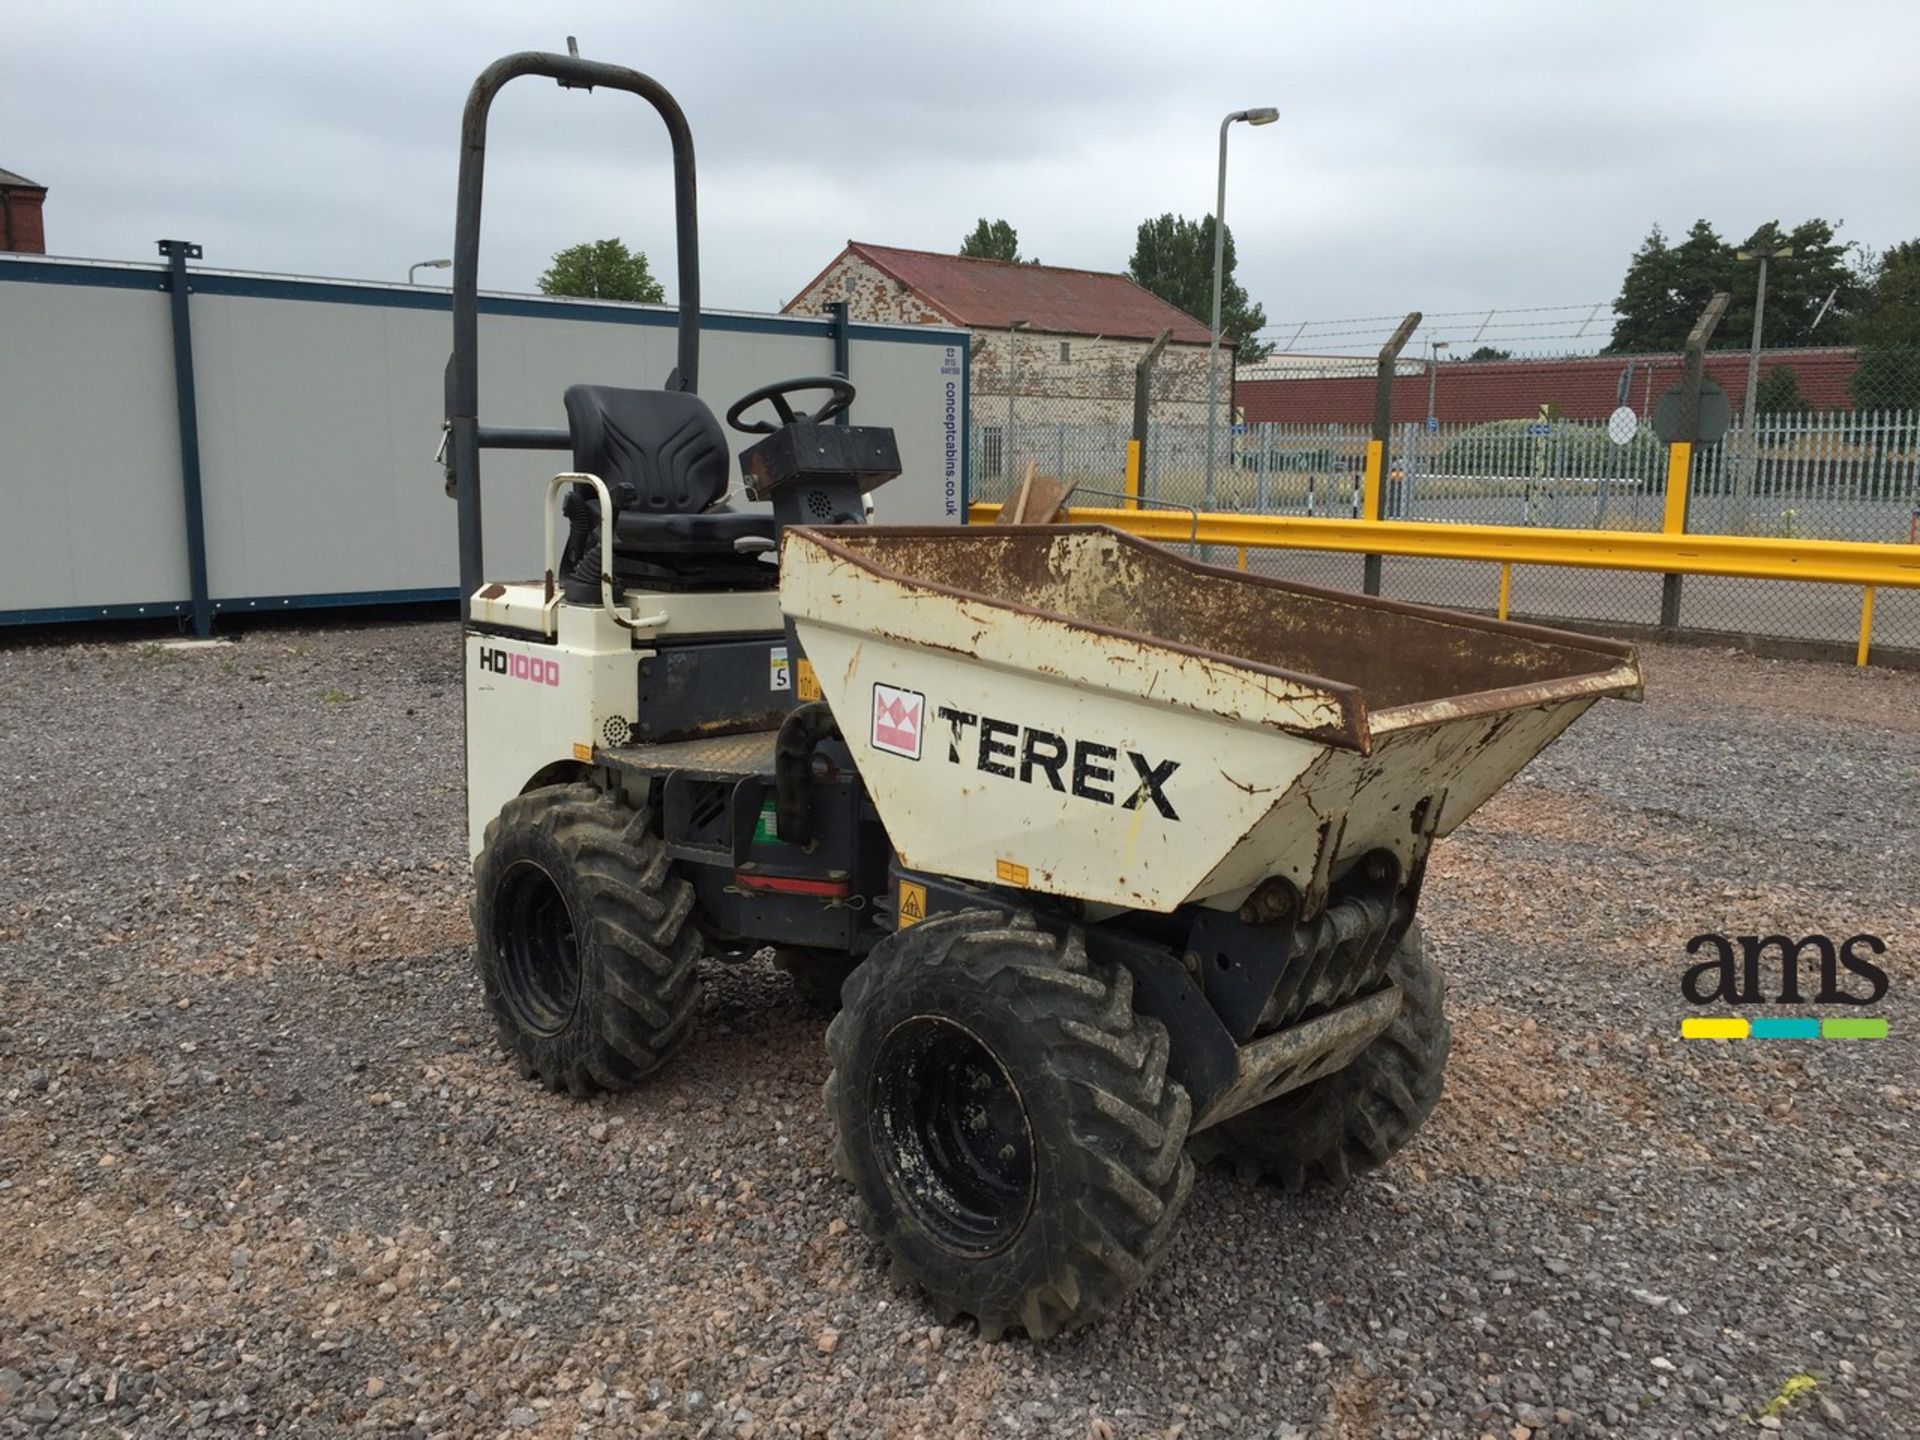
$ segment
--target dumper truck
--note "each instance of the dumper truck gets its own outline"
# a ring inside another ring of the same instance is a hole
[[[693,146],[680,106],[649,76],[571,55],[520,53],[487,68],[467,101],[456,235],[445,466],[459,515],[474,958],[502,1045],[527,1077],[577,1096],[640,1087],[684,1046],[697,1023],[703,970],[767,952],[832,1005],[824,1104],[861,1223],[941,1316],[1042,1339],[1105,1315],[1141,1286],[1167,1252],[1200,1158],[1294,1189],[1341,1186],[1401,1150],[1438,1102],[1449,1045],[1444,982],[1416,916],[1431,850],[1599,699],[1639,695],[1635,654],[1618,643],[1214,568],[1113,529],[1082,525],[893,527],[868,522],[872,496],[901,471],[891,429],[838,422],[856,395],[845,375],[800,376],[738,397],[726,420],[750,441],[735,458],[698,385],[700,324]],[[565,430],[488,425],[478,415],[477,255],[487,110],[502,85],[523,75],[637,94],[662,116],[674,154],[679,324],[676,367],[659,388],[575,384],[564,392]],[[493,448],[570,450],[546,494],[543,575],[488,579],[480,523],[480,453]]]

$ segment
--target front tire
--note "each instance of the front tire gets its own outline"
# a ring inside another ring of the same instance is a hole
[[[487,1004],[505,1047],[528,1077],[578,1096],[629,1089],[659,1068],[688,1032],[698,1005],[699,936],[687,922],[694,901],[690,885],[675,874],[649,816],[584,783],[536,789],[511,800],[488,826],[474,869],[474,956]]]
[[[1183,1087],[1167,1078],[1168,1036],[1158,1020],[1134,1014],[1130,973],[1092,963],[1077,929],[1061,938],[1035,928],[1031,919],[972,910],[923,922],[885,941],[850,977],[827,1039],[832,1069],[824,1094],[837,1134],[835,1170],[855,1188],[862,1227],[890,1250],[896,1276],[924,1287],[943,1319],[968,1313],[990,1340],[1017,1326],[1039,1340],[1102,1316],[1143,1283],[1163,1257],[1192,1182],[1192,1165],[1184,1150],[1191,1106]]]
[[[1193,1137],[1197,1158],[1230,1162],[1243,1180],[1268,1179],[1294,1193],[1313,1188],[1338,1188],[1382,1165],[1409,1142],[1428,1118],[1440,1098],[1452,1032],[1444,1014],[1445,981],[1439,967],[1426,953],[1422,931],[1417,920],[1408,929],[1388,967],[1388,976],[1400,986],[1405,1001],[1396,1019],[1343,1069],[1215,1125]]]

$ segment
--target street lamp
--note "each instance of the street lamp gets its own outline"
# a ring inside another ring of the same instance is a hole
[[[1451,347],[1448,341],[1429,341],[1429,373],[1430,377],[1428,415],[1429,429],[1434,429],[1437,416],[1436,403],[1437,379],[1437,351]]]
[[[1225,224],[1224,213],[1228,132],[1230,125],[1240,120],[1255,126],[1270,124],[1278,119],[1278,111],[1271,106],[1232,112],[1223,118],[1219,132],[1218,189],[1216,202],[1212,320],[1209,351],[1205,487],[1205,507],[1213,509],[1216,438],[1217,374],[1222,300]]]
[[[419,262],[409,267],[408,276],[409,285],[417,283],[415,277],[418,270],[423,268],[438,269],[449,269],[452,265],[452,259],[444,258]]]
[[[1757,390],[1768,260],[1792,257],[1793,247],[1760,248],[1750,241],[1748,248],[1735,250],[1738,261],[1758,261],[1755,316],[1753,322],[1745,400],[1745,451],[1737,477],[1733,522],[1736,533],[1744,533],[1748,527],[1750,501],[1757,470]]]
[[[1008,329],[1009,346],[1007,360],[1007,415],[1006,432],[1002,447],[1002,476],[1011,480],[1013,460],[1014,408],[1016,365],[1017,354],[1016,343],[1016,333],[1030,327],[1030,321],[1024,319],[1010,322]]]

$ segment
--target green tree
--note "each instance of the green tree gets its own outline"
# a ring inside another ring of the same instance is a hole
[[[630,249],[616,238],[576,244],[555,254],[548,269],[539,277],[538,288],[545,295],[660,304],[665,298],[664,289],[652,275],[645,252]]]
[[[1865,294],[1864,277],[1857,264],[1857,248],[1836,239],[1837,226],[1820,219],[1806,220],[1789,231],[1770,220],[1737,244],[1725,241],[1708,220],[1700,219],[1677,245],[1656,225],[1631,258],[1615,306],[1617,318],[1609,353],[1663,352],[1681,349],[1694,323],[1716,290],[1728,291],[1732,300],[1713,337],[1713,348],[1742,348],[1750,343],[1758,264],[1738,259],[1736,251],[1793,247],[1793,256],[1769,262],[1763,344],[1769,347],[1812,343],[1845,344]],[[1817,332],[1812,327],[1830,293],[1834,300]]]
[[[1127,273],[1135,282],[1207,325],[1211,317],[1215,229],[1211,214],[1196,222],[1169,213],[1141,222]],[[1238,364],[1256,363],[1271,352],[1273,345],[1259,341],[1258,332],[1267,325],[1263,307],[1254,303],[1234,278],[1237,260],[1231,227],[1225,229],[1222,266],[1221,339],[1237,346]]]
[[[1863,347],[1859,363],[1849,381],[1849,391],[1858,409],[1920,409],[1920,345],[1879,344]]]
[[[1814,408],[1800,390],[1796,368],[1786,365],[1776,365],[1761,376],[1756,391],[1756,410],[1761,414],[1805,412]]]
[[[1019,261],[1017,232],[1004,218],[990,221],[982,217],[972,232],[963,239],[958,253],[963,257],[999,260],[1011,262]]]
[[[1863,346],[1896,345],[1920,345],[1920,240],[1912,240],[1890,248],[1875,260],[1864,282],[1860,316],[1854,323],[1854,338]]]
[[[1856,406],[1865,409],[1920,407],[1920,239],[1894,246],[1874,261],[1860,315],[1853,328],[1861,347],[1860,363],[1848,385]]]
[[[1489,345],[1481,345],[1464,358],[1469,361],[1506,361],[1514,358],[1512,351]]]

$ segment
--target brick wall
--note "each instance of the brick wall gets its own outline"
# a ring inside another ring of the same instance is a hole
[[[1618,404],[1617,384],[1629,358],[1612,356],[1490,362],[1441,362],[1433,392],[1435,413],[1445,423],[1475,423],[1535,416],[1542,404],[1556,405],[1563,418],[1601,420]],[[1296,378],[1240,380],[1236,396],[1249,422],[1369,423],[1373,414],[1376,381],[1369,373],[1327,377],[1303,374]],[[1762,351],[1761,376],[1782,365],[1794,369],[1801,393],[1816,408],[1852,408],[1848,383],[1858,364],[1858,352],[1850,348]],[[1628,404],[1644,412],[1683,375],[1679,356],[1634,357]],[[1420,421],[1427,415],[1430,382],[1423,366],[1415,372],[1403,362],[1393,386],[1392,417],[1395,423]],[[1743,350],[1710,351],[1703,366],[1739,411],[1745,396],[1747,356]]]
[[[1022,331],[1015,334],[1015,402],[1023,419],[1045,419],[1073,423],[1113,422],[1131,424],[1134,368],[1149,342],[1141,340]],[[794,313],[820,313],[828,303],[845,300],[853,320],[912,324],[953,322],[909,289],[856,255],[844,255],[786,307]],[[1153,396],[1155,421],[1192,423],[1205,421],[1207,347],[1173,342],[1164,349],[1155,367]],[[992,424],[1005,414],[1009,333],[1003,330],[972,330],[971,400],[976,417]],[[1229,395],[1230,352],[1222,352],[1220,393],[1223,419]]]
[[[850,318],[863,321],[912,324],[952,324],[951,319],[920,300],[910,288],[883,273],[858,256],[848,254],[836,262],[785,308],[795,314],[821,313],[829,302],[848,301]]]
[[[46,248],[42,208],[46,190],[37,188],[7,187],[0,190],[0,206],[4,206],[4,213],[0,213],[0,249],[18,253],[45,254]]]

